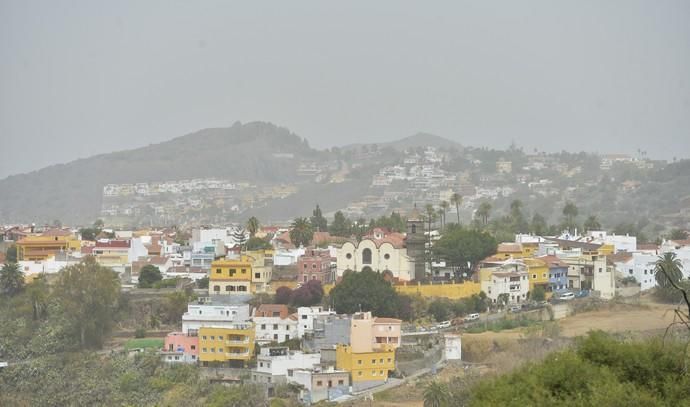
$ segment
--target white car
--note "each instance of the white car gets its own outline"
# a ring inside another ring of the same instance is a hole
[[[562,293],[558,298],[560,300],[571,300],[575,298],[574,293],[570,292],[564,292],[566,293]]]
[[[474,321],[479,319],[480,315],[477,313],[470,313],[472,314],[468,314],[464,319],[465,322]]]
[[[451,327],[451,321],[443,321],[437,325],[437,329],[442,329]]]

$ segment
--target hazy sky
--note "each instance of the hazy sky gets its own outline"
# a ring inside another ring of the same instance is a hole
[[[396,139],[424,130],[472,146],[507,147],[512,140],[528,149],[634,152],[640,147],[656,157],[690,157],[690,1],[599,1],[452,1],[444,2],[364,1],[58,1],[0,0],[0,177],[82,157],[159,142],[206,127],[228,126],[237,121],[265,120],[287,127],[317,147]]]

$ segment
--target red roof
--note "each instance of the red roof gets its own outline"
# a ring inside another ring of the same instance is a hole
[[[276,312],[281,319],[285,319],[288,315],[288,309],[286,305],[282,304],[261,304],[255,312],[254,316],[259,317],[273,317]]]
[[[98,248],[128,248],[132,245],[131,244],[129,240],[111,240],[106,242],[102,241],[97,241],[95,247]]]
[[[543,256],[537,258],[543,261],[546,262],[549,267],[568,267],[568,265],[555,255],[547,255]]]

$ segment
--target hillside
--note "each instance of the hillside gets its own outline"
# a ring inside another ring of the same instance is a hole
[[[237,123],[231,127],[206,129],[161,143],[137,149],[101,155],[49,167],[29,173],[9,177],[0,181],[0,221],[11,222],[49,222],[55,218],[67,222],[90,222],[100,215],[103,186],[112,183],[130,183],[216,177],[237,181],[260,183],[290,182],[295,180],[300,159],[307,157],[312,160],[324,154],[310,148],[305,141],[288,130],[269,123],[256,122],[245,124]],[[292,154],[292,158],[285,156],[273,157],[277,153]]]
[[[391,148],[397,151],[403,151],[407,149],[411,149],[423,147],[430,147],[442,149],[449,149],[451,148],[461,150],[462,146],[456,142],[442,137],[427,133],[420,132],[410,136],[405,137],[401,139],[389,142],[379,143],[375,144],[380,148]],[[343,151],[354,150],[368,144],[352,144],[341,147]]]

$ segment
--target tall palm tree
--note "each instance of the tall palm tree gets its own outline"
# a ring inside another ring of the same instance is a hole
[[[490,203],[486,202],[482,202],[477,210],[476,214],[482,221],[483,225],[487,225],[490,214],[490,212],[492,207]]]
[[[459,226],[460,222],[460,219],[459,208],[462,203],[463,199],[461,195],[457,193],[453,193],[451,197],[451,203],[455,205],[457,218],[457,223]]]
[[[424,391],[423,395],[424,399],[423,407],[445,407],[450,405],[451,400],[451,396],[450,392],[445,384],[440,383],[437,381],[433,381],[428,384]]]
[[[585,232],[591,231],[594,230],[599,230],[601,229],[601,225],[596,215],[590,215],[585,221],[583,225]]]
[[[562,211],[566,221],[568,229],[571,231],[573,230],[575,225],[574,222],[578,214],[578,209],[576,205],[571,201],[567,201]]]
[[[0,270],[0,292],[7,294],[11,296],[21,291],[24,286],[24,274],[17,263],[6,263]]]
[[[445,229],[446,221],[446,214],[450,205],[449,204],[446,200],[440,202],[440,214],[442,217],[442,229]]]
[[[259,230],[260,226],[259,220],[254,216],[253,216],[248,219],[246,226],[249,232],[251,237],[254,237],[258,230]]]
[[[656,274],[655,277],[657,284],[661,287],[666,288],[675,286],[683,278],[682,270],[683,266],[681,261],[677,258],[676,253],[670,252],[660,255],[655,263],[655,270]]]

